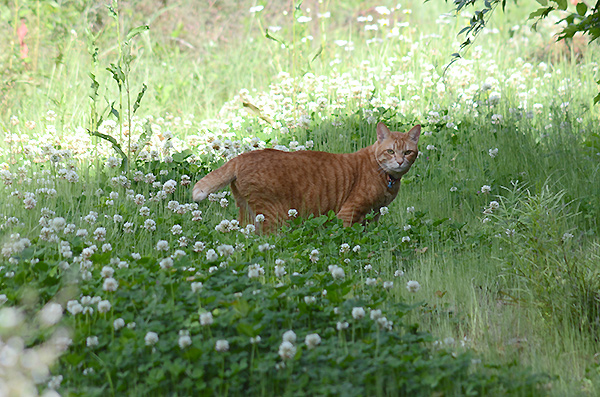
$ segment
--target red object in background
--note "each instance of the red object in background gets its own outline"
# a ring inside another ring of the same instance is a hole
[[[28,31],[27,27],[24,21],[22,21],[21,26],[17,29],[17,33],[21,50],[21,58],[23,59],[27,58],[28,54],[28,47],[24,40],[26,35],[27,35]]]

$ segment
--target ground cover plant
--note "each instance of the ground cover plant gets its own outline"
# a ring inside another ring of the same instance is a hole
[[[555,19],[540,20],[535,33],[525,23],[527,13],[519,9],[496,14],[465,55],[445,70],[460,42],[455,30],[471,18],[467,11],[452,17],[445,3],[310,2],[281,5],[223,1],[200,6],[194,2],[52,3],[11,2],[0,14],[0,24],[12,37],[2,45],[0,181],[0,394],[7,395],[363,395],[597,395],[599,386],[600,273],[600,158],[599,113],[592,101],[598,90],[598,46],[581,39],[554,45]],[[397,200],[381,211],[379,222],[343,228],[333,214],[301,220],[291,208],[288,223],[273,235],[259,235],[253,226],[240,225],[227,189],[198,204],[191,201],[192,183],[239,153],[264,148],[349,152],[371,144],[378,120],[399,131],[421,123],[420,156],[403,180]]]

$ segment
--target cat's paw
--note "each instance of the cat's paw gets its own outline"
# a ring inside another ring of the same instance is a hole
[[[198,185],[197,183],[194,187],[193,192],[193,200],[197,202],[204,200],[208,195],[208,193],[202,190]]]

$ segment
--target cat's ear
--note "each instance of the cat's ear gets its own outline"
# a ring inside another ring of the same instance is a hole
[[[377,138],[379,143],[380,143],[391,135],[391,131],[388,128],[383,122],[379,122],[377,125]]]
[[[409,137],[413,142],[418,143],[421,131],[421,125],[416,125],[407,133]]]

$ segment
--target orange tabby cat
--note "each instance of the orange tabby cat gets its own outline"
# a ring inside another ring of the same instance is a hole
[[[253,222],[257,214],[264,214],[263,231],[268,232],[288,217],[289,209],[296,209],[301,216],[325,214],[332,209],[343,222],[344,226],[363,221],[366,214],[373,210],[379,214],[379,209],[390,204],[398,193],[401,178],[410,168],[418,154],[417,145],[421,129],[419,124],[406,133],[390,131],[382,122],[377,127],[377,141],[372,145],[353,153],[339,154],[315,151],[286,152],[272,149],[257,150],[241,154],[207,175],[195,184],[193,191],[193,200],[199,201],[230,184],[232,193],[240,210],[239,220],[242,225]]]

